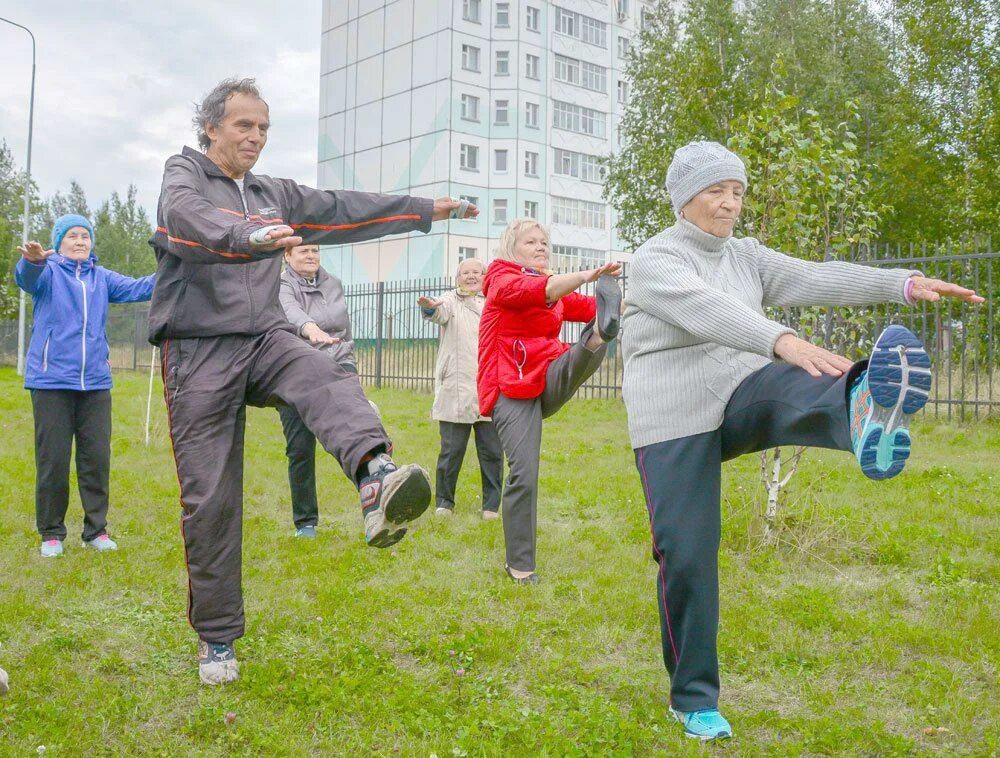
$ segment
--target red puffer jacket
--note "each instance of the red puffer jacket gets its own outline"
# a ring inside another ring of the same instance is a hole
[[[571,347],[559,339],[562,323],[566,321],[586,323],[594,319],[596,312],[596,298],[575,293],[566,295],[551,306],[546,304],[545,291],[548,275],[509,260],[496,259],[489,265],[483,284],[483,293],[486,297],[479,328],[479,360],[477,381],[480,412],[485,416],[490,415],[500,392],[509,398],[526,399],[538,397],[544,390],[548,365]]]

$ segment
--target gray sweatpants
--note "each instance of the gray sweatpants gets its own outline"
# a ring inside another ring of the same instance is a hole
[[[363,392],[357,375],[347,371],[289,331],[276,330],[255,336],[230,335],[213,337],[165,340],[161,346],[161,358],[170,433],[180,487],[183,533],[189,579],[189,621],[204,641],[228,644],[245,633],[241,583],[242,555],[243,453],[246,405],[263,406],[291,405],[327,452],[333,455],[354,484],[365,455],[391,449],[391,443]]]
[[[540,396],[532,399],[512,399],[500,393],[492,414],[509,466],[509,473],[503,495],[503,524],[507,564],[510,568],[523,571],[535,571],[537,518],[538,481],[543,420],[557,412],[598,368],[607,351],[606,343],[595,352],[588,351],[584,345],[591,332],[588,327],[572,348],[550,364],[547,370],[545,388]]]
[[[635,455],[650,518],[654,557],[658,564],[657,589],[663,659],[671,678],[671,705],[682,712],[718,707],[719,671],[717,648],[719,613],[718,553],[721,536],[721,462],[749,453],[781,445],[806,446],[852,450],[848,418],[849,388],[868,362],[862,362],[837,379],[826,375],[815,379],[802,369],[783,363],[772,363],[754,372],[740,384],[727,404],[722,425],[715,430],[636,448]]]

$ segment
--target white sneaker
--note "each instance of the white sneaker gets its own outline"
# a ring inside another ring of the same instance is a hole
[[[117,545],[107,534],[103,534],[92,540],[86,541],[84,544],[85,547],[94,548],[100,552],[117,550]]]
[[[9,690],[9,677],[7,673],[4,669],[0,668],[0,695],[6,694]]]
[[[218,643],[210,643],[199,639],[198,659],[199,663],[199,677],[201,682],[207,685],[215,685],[226,684],[237,680],[239,676],[239,666],[232,644]]]
[[[435,511],[435,515],[439,517],[446,517],[454,515],[452,508],[442,507],[437,507]]]
[[[483,510],[482,513],[482,520],[487,521],[496,520],[501,518],[499,511]]]
[[[63,548],[62,541],[55,539],[51,539],[42,542],[40,551],[41,557],[57,557],[63,555]]]

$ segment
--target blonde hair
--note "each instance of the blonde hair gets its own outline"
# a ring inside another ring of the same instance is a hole
[[[526,230],[537,227],[543,232],[548,243],[550,238],[549,230],[535,218],[521,218],[511,221],[501,234],[495,257],[507,260],[514,260],[514,251],[518,236]]]

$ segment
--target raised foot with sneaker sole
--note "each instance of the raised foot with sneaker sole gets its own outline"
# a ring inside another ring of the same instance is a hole
[[[905,327],[893,325],[886,328],[879,337],[872,352],[867,371],[858,390],[858,402],[863,403],[864,418],[856,418],[858,410],[852,409],[855,452],[864,474],[875,481],[894,477],[902,471],[911,451],[911,438],[908,429],[909,421],[928,401],[932,380],[930,359],[918,338]],[[870,399],[870,404],[865,397],[866,392]]]
[[[379,508],[365,516],[366,542],[371,547],[383,548],[391,546],[400,541],[407,532],[406,524],[418,518],[429,506],[431,499],[431,485],[429,476],[423,468],[416,464],[409,464],[398,468],[385,476],[381,483],[380,503]]]

